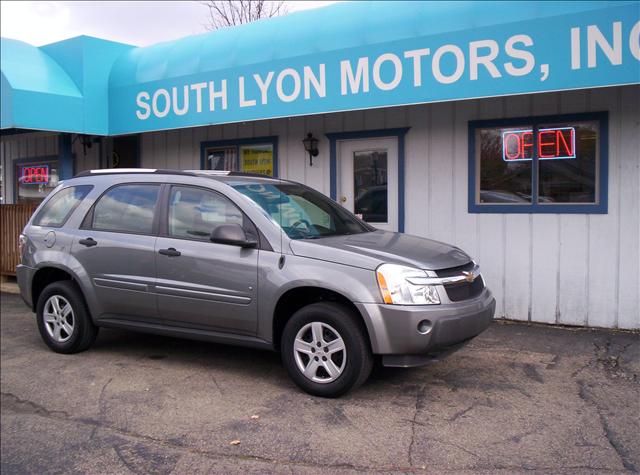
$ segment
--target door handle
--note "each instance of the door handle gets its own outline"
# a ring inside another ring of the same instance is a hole
[[[347,201],[347,197],[345,196],[341,196],[340,201],[343,203]]]
[[[175,248],[169,248],[167,249],[160,249],[158,252],[163,255],[165,255],[171,257],[176,257],[181,255],[181,252],[176,250]]]
[[[96,242],[93,238],[89,237],[89,238],[79,240],[78,243],[84,246],[89,247],[96,246],[97,244],[97,240]]]

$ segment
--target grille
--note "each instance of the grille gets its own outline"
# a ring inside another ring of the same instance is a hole
[[[445,277],[449,277],[462,275],[462,271],[471,271],[474,267],[474,262],[470,262],[461,266],[449,268],[439,270],[435,271],[437,276],[442,278]]]
[[[482,277],[478,277],[471,283],[465,281],[460,283],[445,284],[444,287],[450,301],[455,302],[461,301],[474,298],[480,295],[484,289],[484,283]],[[469,263],[461,266],[435,271],[438,277],[449,277],[461,275],[463,271],[471,271],[474,267],[474,262],[469,262]]]

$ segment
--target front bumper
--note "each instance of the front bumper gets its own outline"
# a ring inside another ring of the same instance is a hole
[[[491,324],[495,310],[495,300],[489,290],[485,289],[477,298],[461,302],[429,306],[409,306],[360,303],[356,305],[365,319],[372,344],[373,352],[384,356],[383,360],[391,365],[395,361],[399,362],[394,366],[414,366],[413,361],[419,361],[423,359],[408,356],[431,357],[435,354],[454,350],[482,332]],[[418,329],[419,324],[425,320],[430,323],[430,329],[422,334]]]

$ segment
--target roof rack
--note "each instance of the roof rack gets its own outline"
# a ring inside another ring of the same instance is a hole
[[[209,177],[232,176],[262,178],[272,178],[266,175],[251,173],[247,173],[231,171],[211,170],[180,170],[158,169],[136,168],[116,168],[112,169],[96,169],[83,171],[75,175],[75,177],[84,177],[96,175],[127,174],[157,174],[180,175]]]

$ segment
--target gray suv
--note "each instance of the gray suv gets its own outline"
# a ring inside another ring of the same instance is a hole
[[[377,230],[322,194],[295,182],[252,175],[201,171],[133,170],[91,170],[61,183],[37,209],[19,239],[21,263],[16,269],[22,297],[37,315],[37,325],[44,342],[57,353],[75,353],[87,349],[96,339],[99,327],[110,327],[280,351],[285,368],[298,386],[311,394],[333,398],[365,382],[377,357],[384,366],[413,367],[458,348],[487,328],[493,317],[495,301],[470,257],[454,246],[409,235]]]

